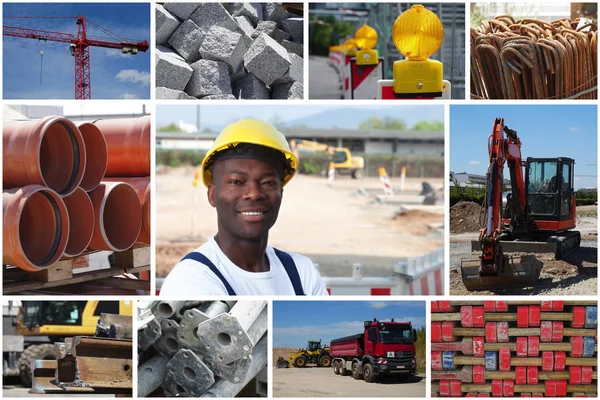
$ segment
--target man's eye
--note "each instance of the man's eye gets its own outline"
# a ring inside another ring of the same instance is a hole
[[[230,184],[232,184],[236,185],[241,184],[241,181],[236,179],[232,179],[228,180],[229,185]]]
[[[270,185],[277,185],[277,181],[275,180],[267,180],[269,181],[264,181],[263,184]]]

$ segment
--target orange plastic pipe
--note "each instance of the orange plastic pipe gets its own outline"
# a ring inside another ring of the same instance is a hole
[[[87,192],[94,190],[101,182],[106,172],[108,159],[107,146],[104,136],[97,126],[90,122],[80,122],[77,125],[82,135],[85,144],[86,152],[86,166],[80,186]]]
[[[112,119],[94,121],[94,123],[102,132],[106,140],[108,152],[108,163],[105,177],[141,177],[150,175],[150,128],[151,120],[149,115],[144,117],[125,119]]]
[[[66,206],[62,199],[55,191],[40,185],[29,185],[24,187],[11,189],[3,192],[3,263],[16,266],[24,270],[33,272],[45,269],[56,263],[62,255],[67,245],[70,225]]]
[[[128,184],[121,182],[102,182],[95,190],[89,193],[94,209],[94,232],[89,247],[90,249],[101,250],[123,251],[131,247],[135,242],[140,234],[142,223],[142,207],[136,191]]]
[[[133,187],[137,194],[142,205],[142,227],[137,242],[150,244],[151,220],[150,214],[151,212],[150,177],[134,178],[106,178],[105,181],[112,182],[118,182],[118,181],[126,183]]]
[[[70,224],[70,231],[66,249],[65,248],[64,256],[74,257],[84,252],[90,243],[94,229],[94,209],[90,198],[85,190],[79,187],[73,193],[68,196],[63,197],[68,213]]]
[[[39,120],[23,121],[5,121],[3,125],[3,189],[9,189],[34,184],[44,185],[52,189],[61,195],[67,195],[73,192],[82,180],[86,164],[85,147],[82,136],[78,128],[70,121],[61,117],[51,116]]]

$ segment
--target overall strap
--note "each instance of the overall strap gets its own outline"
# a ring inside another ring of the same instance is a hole
[[[205,265],[219,278],[225,287],[229,295],[237,295],[233,289],[222,274],[216,267],[207,257],[202,254],[198,252],[191,252],[184,257],[181,261],[188,259],[190,259]]]
[[[305,294],[303,290],[297,267],[291,256],[287,253],[274,248],[275,253],[279,259],[282,263],[290,279],[294,289],[296,295],[304,296]]]

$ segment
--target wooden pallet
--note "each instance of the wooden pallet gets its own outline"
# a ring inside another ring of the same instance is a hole
[[[150,247],[145,244],[136,244],[129,250],[114,253],[114,265],[109,268],[78,272],[78,270],[89,266],[89,257],[92,252],[86,253],[77,257],[63,259],[47,269],[37,272],[27,272],[15,266],[3,265],[3,295],[24,294],[92,294],[121,295],[150,294],[150,279],[130,279],[123,274],[135,274],[150,271]],[[149,277],[149,273],[140,274]]]

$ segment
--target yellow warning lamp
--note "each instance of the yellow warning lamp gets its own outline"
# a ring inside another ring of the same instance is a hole
[[[377,44],[378,38],[377,32],[371,27],[365,24],[356,31],[354,39],[357,46],[361,49],[356,52],[356,65],[374,65],[378,64],[378,51],[372,48]]]
[[[392,40],[399,51],[407,58],[393,63],[393,91],[398,95],[405,95],[410,98],[419,95],[437,97],[441,96],[443,91],[443,64],[436,60],[427,59],[438,50],[441,45],[444,33],[441,21],[434,13],[420,5],[415,5],[398,16],[393,26],[392,33]]]
[[[193,185],[195,187],[199,185],[199,173],[197,169],[194,174]]]
[[[344,42],[343,46],[346,52],[346,55],[349,56],[355,56],[356,46],[355,40],[353,39],[349,39]]]

